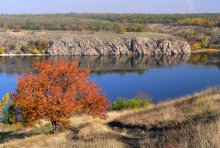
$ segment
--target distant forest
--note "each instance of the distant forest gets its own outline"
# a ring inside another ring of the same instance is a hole
[[[162,24],[177,25],[183,25],[204,26],[211,27],[216,26],[220,26],[220,13],[194,14],[100,14],[86,13],[82,14],[74,13],[69,13],[65,14],[49,14],[31,15],[27,14],[21,15],[14,15],[0,14],[0,25],[6,29],[8,28],[12,29],[19,28],[27,30],[44,30],[42,29],[51,30],[88,30],[97,31],[101,30],[105,31],[128,32],[142,32],[146,30],[146,24],[158,23]]]

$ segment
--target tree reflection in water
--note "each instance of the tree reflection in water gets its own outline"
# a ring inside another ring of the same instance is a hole
[[[60,56],[38,57],[29,57],[25,56],[21,57],[0,57],[0,72],[4,72],[8,74],[15,73],[31,72],[32,62],[37,61],[45,59],[50,60],[53,62],[55,62],[62,59],[68,61],[73,59],[77,59],[81,68],[88,68],[90,69],[92,73],[100,74],[105,73],[112,73],[110,72],[118,73],[122,73],[133,72],[142,73],[148,69],[158,67],[167,67],[186,62],[190,59],[190,55],[181,55],[151,56],[128,56],[122,55],[124,56]]]
[[[185,54],[181,55],[168,55],[160,56],[162,55],[150,56],[124,56],[126,55],[120,56],[60,56],[38,57],[40,56],[34,57],[30,57],[26,56],[20,57],[0,57],[0,72],[4,72],[8,74],[15,73],[31,72],[32,62],[46,59],[55,62],[62,59],[68,61],[73,59],[77,59],[81,68],[89,68],[92,73],[100,74],[107,73],[122,73],[122,74],[130,72],[142,73],[148,69],[159,67],[171,67],[171,66],[183,63],[198,64],[206,66],[216,66],[220,67],[220,54]]]

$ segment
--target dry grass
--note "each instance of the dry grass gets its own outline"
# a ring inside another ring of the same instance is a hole
[[[155,136],[155,135],[150,134],[150,133],[144,136],[144,138],[140,139],[139,144],[140,142],[140,147],[146,148],[159,147],[166,147],[171,146],[169,147],[174,147],[189,148],[187,147],[194,148],[216,148],[220,147],[220,120],[218,119],[219,120],[209,123],[205,123],[193,124],[193,123],[186,125],[180,129],[172,129],[163,131],[159,134]]]
[[[154,109],[149,109],[131,113],[118,119],[120,121],[124,123],[125,124],[142,124],[149,128],[152,126],[157,126],[172,122],[177,124],[187,120],[192,120],[197,116],[204,115],[211,116],[216,114],[220,114],[220,90],[216,88],[211,88],[213,89],[208,89],[202,92],[194,94],[193,96],[189,96],[183,97],[179,99],[168,101],[160,103],[153,108]]]
[[[119,148],[122,148],[126,146],[122,143],[114,139],[104,138],[94,138],[92,141],[88,140],[87,141],[82,139],[70,139],[68,136],[72,133],[69,131],[67,132],[63,132],[59,134],[53,135],[45,135],[35,136],[21,140],[15,140],[6,144],[1,145],[0,147],[5,148],[16,148],[20,147],[25,148],[31,147],[36,148],[42,147],[55,148],[67,148],[71,147],[78,148],[85,148],[89,147],[94,148],[100,147],[107,148],[114,148],[115,146]]]
[[[149,37],[154,39],[163,38],[177,38],[173,36],[165,34],[149,32],[144,32],[136,33],[138,32],[133,33],[131,32],[127,32],[123,34],[119,34],[111,32],[102,31],[94,33],[90,31],[66,31],[58,30],[54,31],[50,30],[36,31],[24,30],[20,32],[7,31],[9,32],[0,32],[0,36],[3,37],[7,38],[12,37],[24,39],[22,38],[42,38],[42,39],[46,37],[47,38],[64,38],[62,37],[71,38],[100,38],[108,40],[111,39],[116,39],[119,37]]]
[[[141,147],[162,147],[166,146],[181,147],[199,147],[203,148],[216,147],[220,147],[220,90],[216,88],[211,88],[199,93],[189,96],[183,97],[179,99],[171,101],[163,102],[157,105],[152,109],[143,110],[125,115],[114,121],[115,127],[120,128],[125,128],[132,133],[136,131],[141,130],[142,131],[138,133],[144,137],[140,139],[139,143]],[[116,123],[121,126],[117,127]]]
[[[7,148],[28,147],[32,147],[36,148],[41,147],[57,148],[64,147],[64,148],[68,147],[85,148],[90,147],[95,148],[99,147],[108,148],[112,148],[116,147],[121,148],[126,147],[125,144],[120,141],[121,133],[119,133],[113,130],[109,127],[105,125],[108,120],[102,120],[97,118],[93,118],[88,116],[81,116],[77,117],[73,117],[71,119],[70,118],[71,124],[69,129],[57,134],[53,135],[52,135],[48,132],[42,133],[38,135],[35,135],[36,131],[36,130],[30,130],[30,129],[25,132],[26,136],[19,137],[12,134],[11,135],[13,135],[10,140],[10,134],[8,139],[4,143],[0,144],[0,147]],[[33,136],[29,136],[29,134],[33,134]],[[24,134],[21,131],[20,135]],[[37,129],[38,132],[40,130],[38,129]]]
[[[37,132],[37,134],[33,134],[33,130],[29,130],[23,133],[15,132],[18,136],[26,133],[26,136],[20,137],[8,135],[8,139],[3,142],[0,141],[0,147],[10,148],[11,147],[58,147],[80,147],[109,148],[118,147],[116,148],[125,147],[169,147],[195,147],[208,148],[213,147],[217,148],[220,147],[220,121],[219,117],[220,111],[220,90],[216,88],[212,88],[190,96],[183,97],[179,99],[163,102],[152,107],[143,109],[122,111],[123,112],[108,112],[108,120],[103,120],[86,116],[71,117],[71,124],[69,129],[60,133],[52,135],[46,132]]]

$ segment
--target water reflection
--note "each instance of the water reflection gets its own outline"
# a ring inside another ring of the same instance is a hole
[[[155,102],[165,98],[177,97],[195,92],[210,86],[220,86],[220,54],[193,54],[191,55],[144,56],[82,56],[78,57],[70,56],[61,56],[39,57],[0,57],[0,99],[6,92],[10,92],[16,88],[16,81],[18,73],[30,72],[32,68],[32,63],[35,61],[40,61],[44,59],[48,59],[55,62],[61,59],[68,61],[74,59],[78,60],[80,68],[87,68],[91,69],[91,80],[93,80],[100,85],[111,100],[115,100],[118,96],[128,98],[134,96],[139,91],[144,91],[153,96]]]
[[[39,57],[0,57],[0,72],[3,72],[8,74],[15,73],[30,72],[32,67],[32,63],[35,61],[38,61],[43,59],[47,59],[53,61],[51,62],[55,62],[61,59],[64,60],[69,61],[74,59],[78,60],[80,68],[87,68],[91,69],[91,72],[94,73],[98,74],[114,72],[115,73],[120,73],[125,74],[123,73],[131,72],[144,73],[145,70],[157,67],[169,67],[178,64],[182,63],[186,63],[190,59],[190,55],[168,55],[166,56],[82,56],[78,57],[74,56],[61,56]]]
[[[200,65],[207,66],[216,66],[220,68],[220,54],[218,53],[202,53],[200,54],[193,54],[191,55],[189,60],[188,63]]]

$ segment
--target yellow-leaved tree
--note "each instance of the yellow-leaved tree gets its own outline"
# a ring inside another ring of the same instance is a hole
[[[2,100],[0,102],[0,118],[1,118],[3,114],[3,110],[8,104],[9,99],[10,97],[8,93],[2,98]]]

